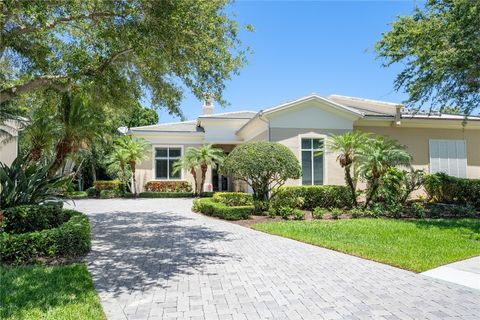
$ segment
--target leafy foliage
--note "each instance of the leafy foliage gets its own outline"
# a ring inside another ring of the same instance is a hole
[[[351,202],[351,198],[348,186],[322,185],[317,186],[294,186],[282,187],[277,190],[275,198],[272,199],[272,206],[277,208],[282,207],[300,208],[310,210],[318,207],[323,208],[337,207],[341,208],[350,206]]]
[[[122,182],[118,180],[97,180],[94,184],[96,191],[99,192],[103,190],[119,190]]]
[[[443,173],[427,174],[424,185],[426,190],[430,198],[435,201],[440,202],[458,204],[466,204],[471,205],[477,208],[480,208],[480,179],[470,179],[453,177]]]
[[[194,202],[192,210],[198,212],[208,215],[228,220],[235,220],[248,219],[251,213],[252,214],[254,209],[253,205],[235,206],[228,206],[222,203],[213,201],[213,199],[209,198],[201,198],[194,200]]]
[[[53,200],[58,200],[62,194],[63,190],[71,181],[69,177],[56,176],[52,177],[48,175],[52,164],[41,165],[25,163],[25,159],[21,157],[17,157],[10,166],[0,163],[0,208],[6,208],[26,204],[38,204]]]
[[[240,192],[217,192],[213,195],[212,199],[213,201],[222,203],[228,206],[239,206],[252,205],[253,203],[253,198],[252,194]]]
[[[353,165],[357,159],[361,147],[368,142],[368,134],[357,131],[349,132],[342,135],[331,135],[328,140],[328,148],[334,152],[338,153],[337,160],[342,168],[344,168],[345,174],[345,181],[350,189],[350,194],[352,197],[352,204],[355,208],[357,205],[357,197],[356,188],[358,177],[358,172]]]
[[[150,181],[145,184],[145,189],[146,191],[157,192],[191,192],[192,190],[190,183],[187,181]]]
[[[225,159],[220,168],[220,172],[225,175],[230,175],[239,180],[244,181],[253,188],[254,200],[269,201],[269,193],[274,190],[273,197],[275,194],[275,190],[283,185],[287,179],[298,179],[301,175],[301,168],[297,159],[291,150],[287,147],[278,143],[272,142],[263,141],[259,142],[250,142],[237,146]]]
[[[143,192],[139,193],[139,197],[142,198],[190,198],[194,196],[195,195],[191,192],[184,192],[181,191],[177,192]]]
[[[0,80],[0,103],[11,100],[21,95],[47,88],[64,91],[80,83],[94,92],[96,96],[105,101],[117,102],[117,106],[129,104],[141,97],[145,89],[154,106],[166,106],[171,113],[181,114],[178,104],[182,95],[181,83],[188,88],[200,99],[205,92],[210,92],[221,102],[224,82],[237,72],[245,62],[246,52],[238,38],[238,26],[230,17],[225,8],[227,1],[222,0],[216,1],[95,1],[7,1],[0,8],[1,23],[0,36],[0,57],[4,60]]]
[[[480,5],[479,1],[463,0],[431,0],[426,2],[424,10],[417,8],[412,15],[399,17],[392,25],[392,29],[383,35],[383,37],[376,45],[377,55],[385,60],[384,66],[389,66],[396,63],[403,63],[405,67],[395,80],[396,89],[405,88],[409,95],[408,103],[412,104],[428,102],[432,99],[434,104],[460,107],[462,114],[468,114],[474,109],[480,106],[480,67],[478,63],[480,54],[480,35],[478,31],[480,24]]]

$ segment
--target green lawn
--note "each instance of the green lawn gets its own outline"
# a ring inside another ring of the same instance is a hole
[[[76,319],[106,319],[104,314],[90,276],[84,264],[73,264],[75,265],[46,267],[42,266],[7,268],[0,268],[0,319],[5,320],[21,319],[25,320],[34,319],[53,319],[57,320]]]
[[[254,229],[320,246],[377,261],[413,271],[420,272],[449,263],[475,256],[480,255],[480,219],[405,220],[371,219],[350,219],[352,220],[321,221],[295,221],[271,222],[252,225]]]

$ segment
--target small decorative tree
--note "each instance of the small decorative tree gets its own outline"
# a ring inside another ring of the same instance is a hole
[[[115,156],[119,161],[120,166],[128,166],[131,171],[133,180],[133,185],[132,192],[137,195],[135,170],[136,164],[145,159],[147,156],[149,145],[144,139],[134,139],[130,136],[123,136],[116,139],[113,154],[117,154]]]
[[[209,166],[216,169],[217,162],[222,162],[224,158],[224,153],[222,149],[217,148],[213,148],[211,144],[206,144],[199,148],[191,147],[187,148],[185,153],[174,165],[174,172],[177,172],[182,169],[188,170],[194,178],[195,184],[195,192],[198,196],[202,192],[206,177],[206,174]],[[201,179],[199,185],[197,179],[197,171],[198,167],[201,171]]]
[[[337,160],[342,168],[344,168],[345,176],[345,180],[351,191],[352,197],[352,206],[357,207],[356,183],[358,179],[358,173],[353,166],[358,156],[360,148],[368,142],[368,134],[356,131],[350,132],[341,135],[331,135],[328,144],[329,149],[338,153]]]
[[[287,179],[298,179],[301,175],[301,168],[299,162],[291,150],[287,147],[278,143],[262,141],[260,142],[249,142],[236,147],[225,159],[220,168],[221,173],[227,175],[231,175],[236,179],[246,182],[253,190],[255,199],[257,204],[256,211],[260,209],[258,205],[259,204],[268,208],[268,200],[276,194],[271,192],[285,183]]]

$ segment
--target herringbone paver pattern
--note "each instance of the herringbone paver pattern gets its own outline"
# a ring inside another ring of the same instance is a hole
[[[265,234],[226,222],[190,212],[191,199],[143,199],[138,200],[88,200],[76,201],[77,209],[89,213],[93,226],[93,250],[86,260],[106,313],[109,319],[350,319],[480,319],[480,292],[381,264],[283,238]]]

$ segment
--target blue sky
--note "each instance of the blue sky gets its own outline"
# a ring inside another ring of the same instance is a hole
[[[236,13],[236,19],[240,25],[251,24],[256,28],[254,33],[242,32],[240,38],[244,43],[252,48],[253,52],[249,57],[249,64],[242,69],[241,73],[226,84],[225,99],[231,104],[222,109],[217,103],[214,111],[221,112],[243,110],[261,110],[314,92],[320,95],[339,94],[401,103],[406,97],[405,92],[395,92],[392,85],[396,75],[401,69],[400,65],[387,68],[381,67],[381,61],[376,59],[373,48],[376,41],[380,40],[382,32],[390,30],[389,24],[399,15],[409,15],[416,4],[422,5],[421,1],[322,1],[318,2],[280,1],[238,1],[232,5],[232,11]],[[201,111],[202,102],[193,97],[188,91],[180,105],[187,119],[195,119]],[[164,111],[159,111],[160,122],[178,121],[178,118],[170,115]]]

